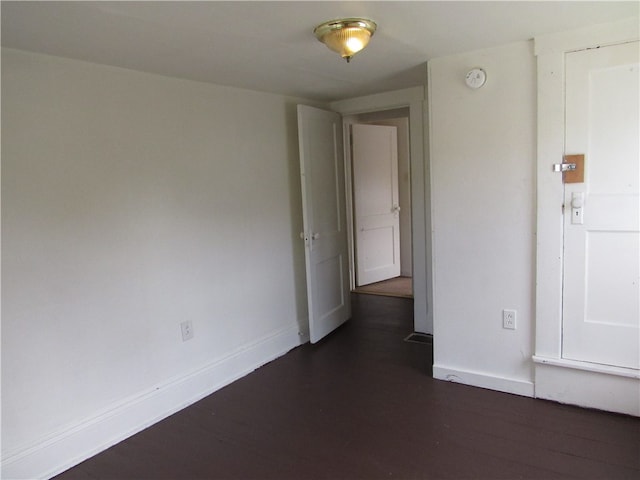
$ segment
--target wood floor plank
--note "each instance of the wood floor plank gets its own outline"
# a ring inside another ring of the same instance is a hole
[[[546,479],[595,478],[604,479],[640,478],[640,419],[579,408],[440,381],[431,378],[432,346],[403,341],[412,330],[412,300],[357,294],[353,296],[353,318],[317,345],[306,344],[187,408],[60,475],[58,479],[344,479],[413,478]]]

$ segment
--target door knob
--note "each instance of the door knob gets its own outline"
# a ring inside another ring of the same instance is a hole
[[[582,192],[574,192],[572,193],[571,204],[572,208],[579,208],[583,207],[584,203],[584,193]]]
[[[573,192],[571,199],[571,223],[580,225],[584,223],[584,192]]]

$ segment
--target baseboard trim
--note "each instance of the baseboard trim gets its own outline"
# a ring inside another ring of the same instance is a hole
[[[298,324],[282,329],[244,346],[189,374],[165,382],[109,408],[101,413],[74,426],[40,439],[28,447],[9,453],[2,461],[0,478],[12,479],[50,478],[60,473],[194,403],[304,343],[304,336],[300,337]]]
[[[640,379],[640,370],[629,368],[597,364],[583,361],[567,360],[567,359],[538,356],[533,355],[533,359],[534,363],[587,371],[604,374],[631,378],[636,379]]]
[[[615,374],[609,371],[598,371],[591,368],[576,368],[574,364],[568,365],[564,362],[537,362],[535,364],[535,397],[539,398],[577,406],[636,416],[640,416],[640,380],[636,376]]]
[[[433,374],[434,378],[447,381],[513,394],[529,397],[534,397],[534,386],[533,382],[496,376],[485,373],[457,369],[434,364],[433,369]]]

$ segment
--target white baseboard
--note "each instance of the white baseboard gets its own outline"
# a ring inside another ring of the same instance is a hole
[[[2,461],[0,478],[7,480],[20,479],[50,478],[188,406],[251,372],[257,368],[281,356],[305,341],[299,334],[298,325],[292,325],[245,346],[193,372],[166,382],[121,403],[73,427],[38,440],[26,448],[9,453]]]
[[[446,367],[441,365],[433,365],[433,374],[434,378],[477,387],[530,397],[534,397],[534,386],[533,382],[490,375],[486,373],[469,371]]]
[[[636,416],[640,416],[640,380],[637,375],[623,374],[619,372],[597,371],[587,365],[581,367],[574,365],[579,362],[558,361],[554,362],[538,358],[535,364],[535,397],[544,399],[590,408]]]

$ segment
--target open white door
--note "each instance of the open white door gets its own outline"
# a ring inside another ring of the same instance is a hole
[[[346,321],[351,316],[349,290],[348,253],[345,196],[345,180],[342,123],[340,115],[308,106],[298,105],[298,125],[302,194],[305,250],[310,340],[315,343]]]
[[[400,276],[400,226],[398,185],[397,128],[390,126],[355,124],[352,127],[352,149],[355,234],[356,252],[356,285],[360,286]]]
[[[636,369],[640,369],[640,286],[639,183],[640,171],[639,148],[639,55],[638,42],[568,53],[566,57],[566,137],[565,150],[567,154],[585,154],[585,170],[584,183],[565,183],[563,319],[562,358]]]

